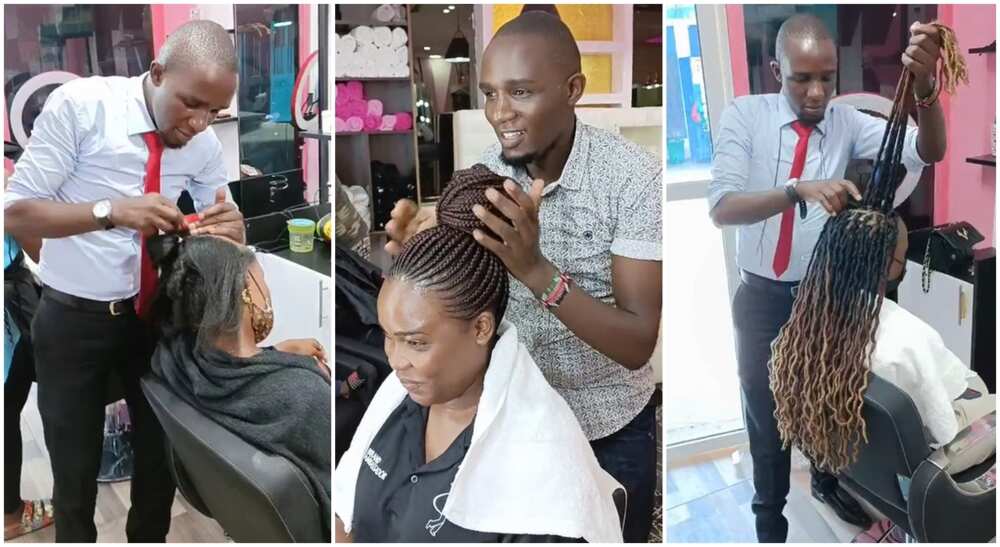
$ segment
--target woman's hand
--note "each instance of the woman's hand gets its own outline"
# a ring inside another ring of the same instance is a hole
[[[274,348],[279,351],[314,358],[320,366],[321,370],[328,379],[330,376],[330,372],[325,351],[321,343],[315,339],[290,339],[275,344]]]

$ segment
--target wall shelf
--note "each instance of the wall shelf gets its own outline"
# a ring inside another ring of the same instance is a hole
[[[345,83],[350,81],[371,82],[410,82],[410,77],[345,77],[336,77],[336,83]]]
[[[996,167],[996,159],[995,155],[988,154],[986,155],[966,158],[966,162],[985,166]]]
[[[971,54],[975,54],[996,53],[996,43],[995,39],[992,43],[986,46],[977,48],[970,49],[969,52]]]

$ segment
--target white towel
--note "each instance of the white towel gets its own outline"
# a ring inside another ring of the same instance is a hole
[[[385,26],[373,27],[374,39],[374,44],[379,47],[388,48],[392,43],[392,31],[390,27]]]
[[[408,66],[409,60],[409,51],[407,47],[403,46],[395,49],[394,54],[397,60],[397,64],[405,67]]]
[[[359,44],[358,49],[356,53],[363,63],[372,62],[377,62],[379,49],[370,44]]]
[[[376,54],[378,64],[385,66],[396,66],[398,64],[398,57],[393,49],[386,47],[379,47]]]
[[[338,40],[339,46],[339,50],[343,52],[350,53],[354,53],[357,49],[357,40],[353,36],[349,35],[344,35]]]
[[[362,45],[368,45],[373,44],[374,37],[374,33],[371,27],[362,25],[355,28],[351,31],[351,35],[355,38],[359,47]]]
[[[394,5],[388,4],[384,4],[376,8],[372,14],[372,17],[376,20],[385,23],[389,22],[396,18],[398,14],[397,9]]]
[[[392,40],[391,47],[396,48],[403,46],[407,43],[408,39],[407,33],[402,27],[397,27],[392,30]]]
[[[619,519],[612,495],[621,485],[600,467],[591,447],[570,407],[547,382],[524,346],[517,340],[517,328],[505,320],[498,329],[501,335],[492,353],[475,419],[471,444],[453,482],[442,515],[456,525],[470,530],[493,533],[555,535],[600,543],[623,542]],[[373,399],[335,473],[334,508],[349,534],[352,527],[356,484],[364,455],[378,431],[408,393],[393,372],[385,380]]]

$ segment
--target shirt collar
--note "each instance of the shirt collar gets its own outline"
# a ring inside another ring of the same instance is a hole
[[[586,125],[576,118],[573,145],[557,184],[548,184],[543,192],[543,196],[548,194],[554,187],[561,186],[570,189],[579,189],[582,183],[581,179],[589,152],[589,133]],[[513,167],[503,162],[502,149],[498,152],[502,168],[497,174],[512,179],[523,187],[530,187],[532,180],[524,167]]]
[[[144,95],[143,88],[143,82],[149,73],[147,72],[139,76],[129,78],[127,89],[127,115],[126,123],[128,135],[137,135],[157,130],[149,114]]]
[[[778,117],[779,127],[783,127],[788,126],[798,119],[791,107],[786,96],[782,93],[778,93]],[[828,103],[824,113],[824,119],[814,126],[814,129],[825,135],[828,121],[831,113],[831,105]]]

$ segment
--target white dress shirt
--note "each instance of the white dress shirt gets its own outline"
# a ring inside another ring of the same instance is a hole
[[[758,192],[780,187],[788,180],[798,136],[790,126],[797,118],[783,94],[766,94],[737,97],[723,112],[715,145],[708,196],[711,211],[728,192]],[[849,161],[853,159],[875,159],[887,122],[844,104],[830,104],[826,109],[824,119],[816,125],[809,137],[805,164],[800,180],[843,179]],[[803,278],[814,247],[829,215],[819,203],[809,203],[805,220],[795,211],[790,264],[780,278],[776,278],[772,265],[780,229],[780,214],[754,224],[740,226],[738,230],[737,267],[759,276],[782,281],[798,281]],[[907,131],[901,160],[908,171],[919,171],[926,165],[917,152],[917,129],[911,126]]]
[[[573,412],[563,398],[549,385],[522,343],[518,342],[518,329],[505,319],[499,328],[500,338],[492,352],[474,422],[472,441],[451,486],[442,514],[448,521],[468,530],[504,534],[556,535],[568,538],[583,538],[590,543],[622,543],[622,530],[612,494],[622,486],[601,467]],[[364,459],[370,445],[385,422],[408,394],[393,372],[383,382],[362,418],[348,450],[337,464],[334,481],[334,510],[349,534],[354,521],[355,489]]]
[[[891,383],[909,395],[916,407],[924,425],[936,444],[946,444],[955,437],[960,427],[952,403],[969,387],[968,378],[975,376],[945,345],[941,336],[935,329],[896,303],[886,299],[882,303],[871,361],[871,371]]]
[[[144,75],[136,77],[90,77],[71,81],[52,91],[35,123],[30,140],[16,166],[5,194],[5,208],[21,199],[42,199],[66,203],[92,203],[100,200],[142,196],[145,192],[145,175],[148,153],[142,134],[155,129],[145,103],[142,87]],[[140,233],[130,228],[117,227],[111,230],[99,230],[64,238],[44,240],[40,258],[40,279],[44,284],[62,292],[85,298],[106,301],[128,298],[138,293],[140,266]],[[193,137],[182,149],[165,148],[161,160],[160,193],[173,203],[185,188],[189,191],[198,211],[211,205],[217,188],[227,184],[221,143],[211,128]]]

